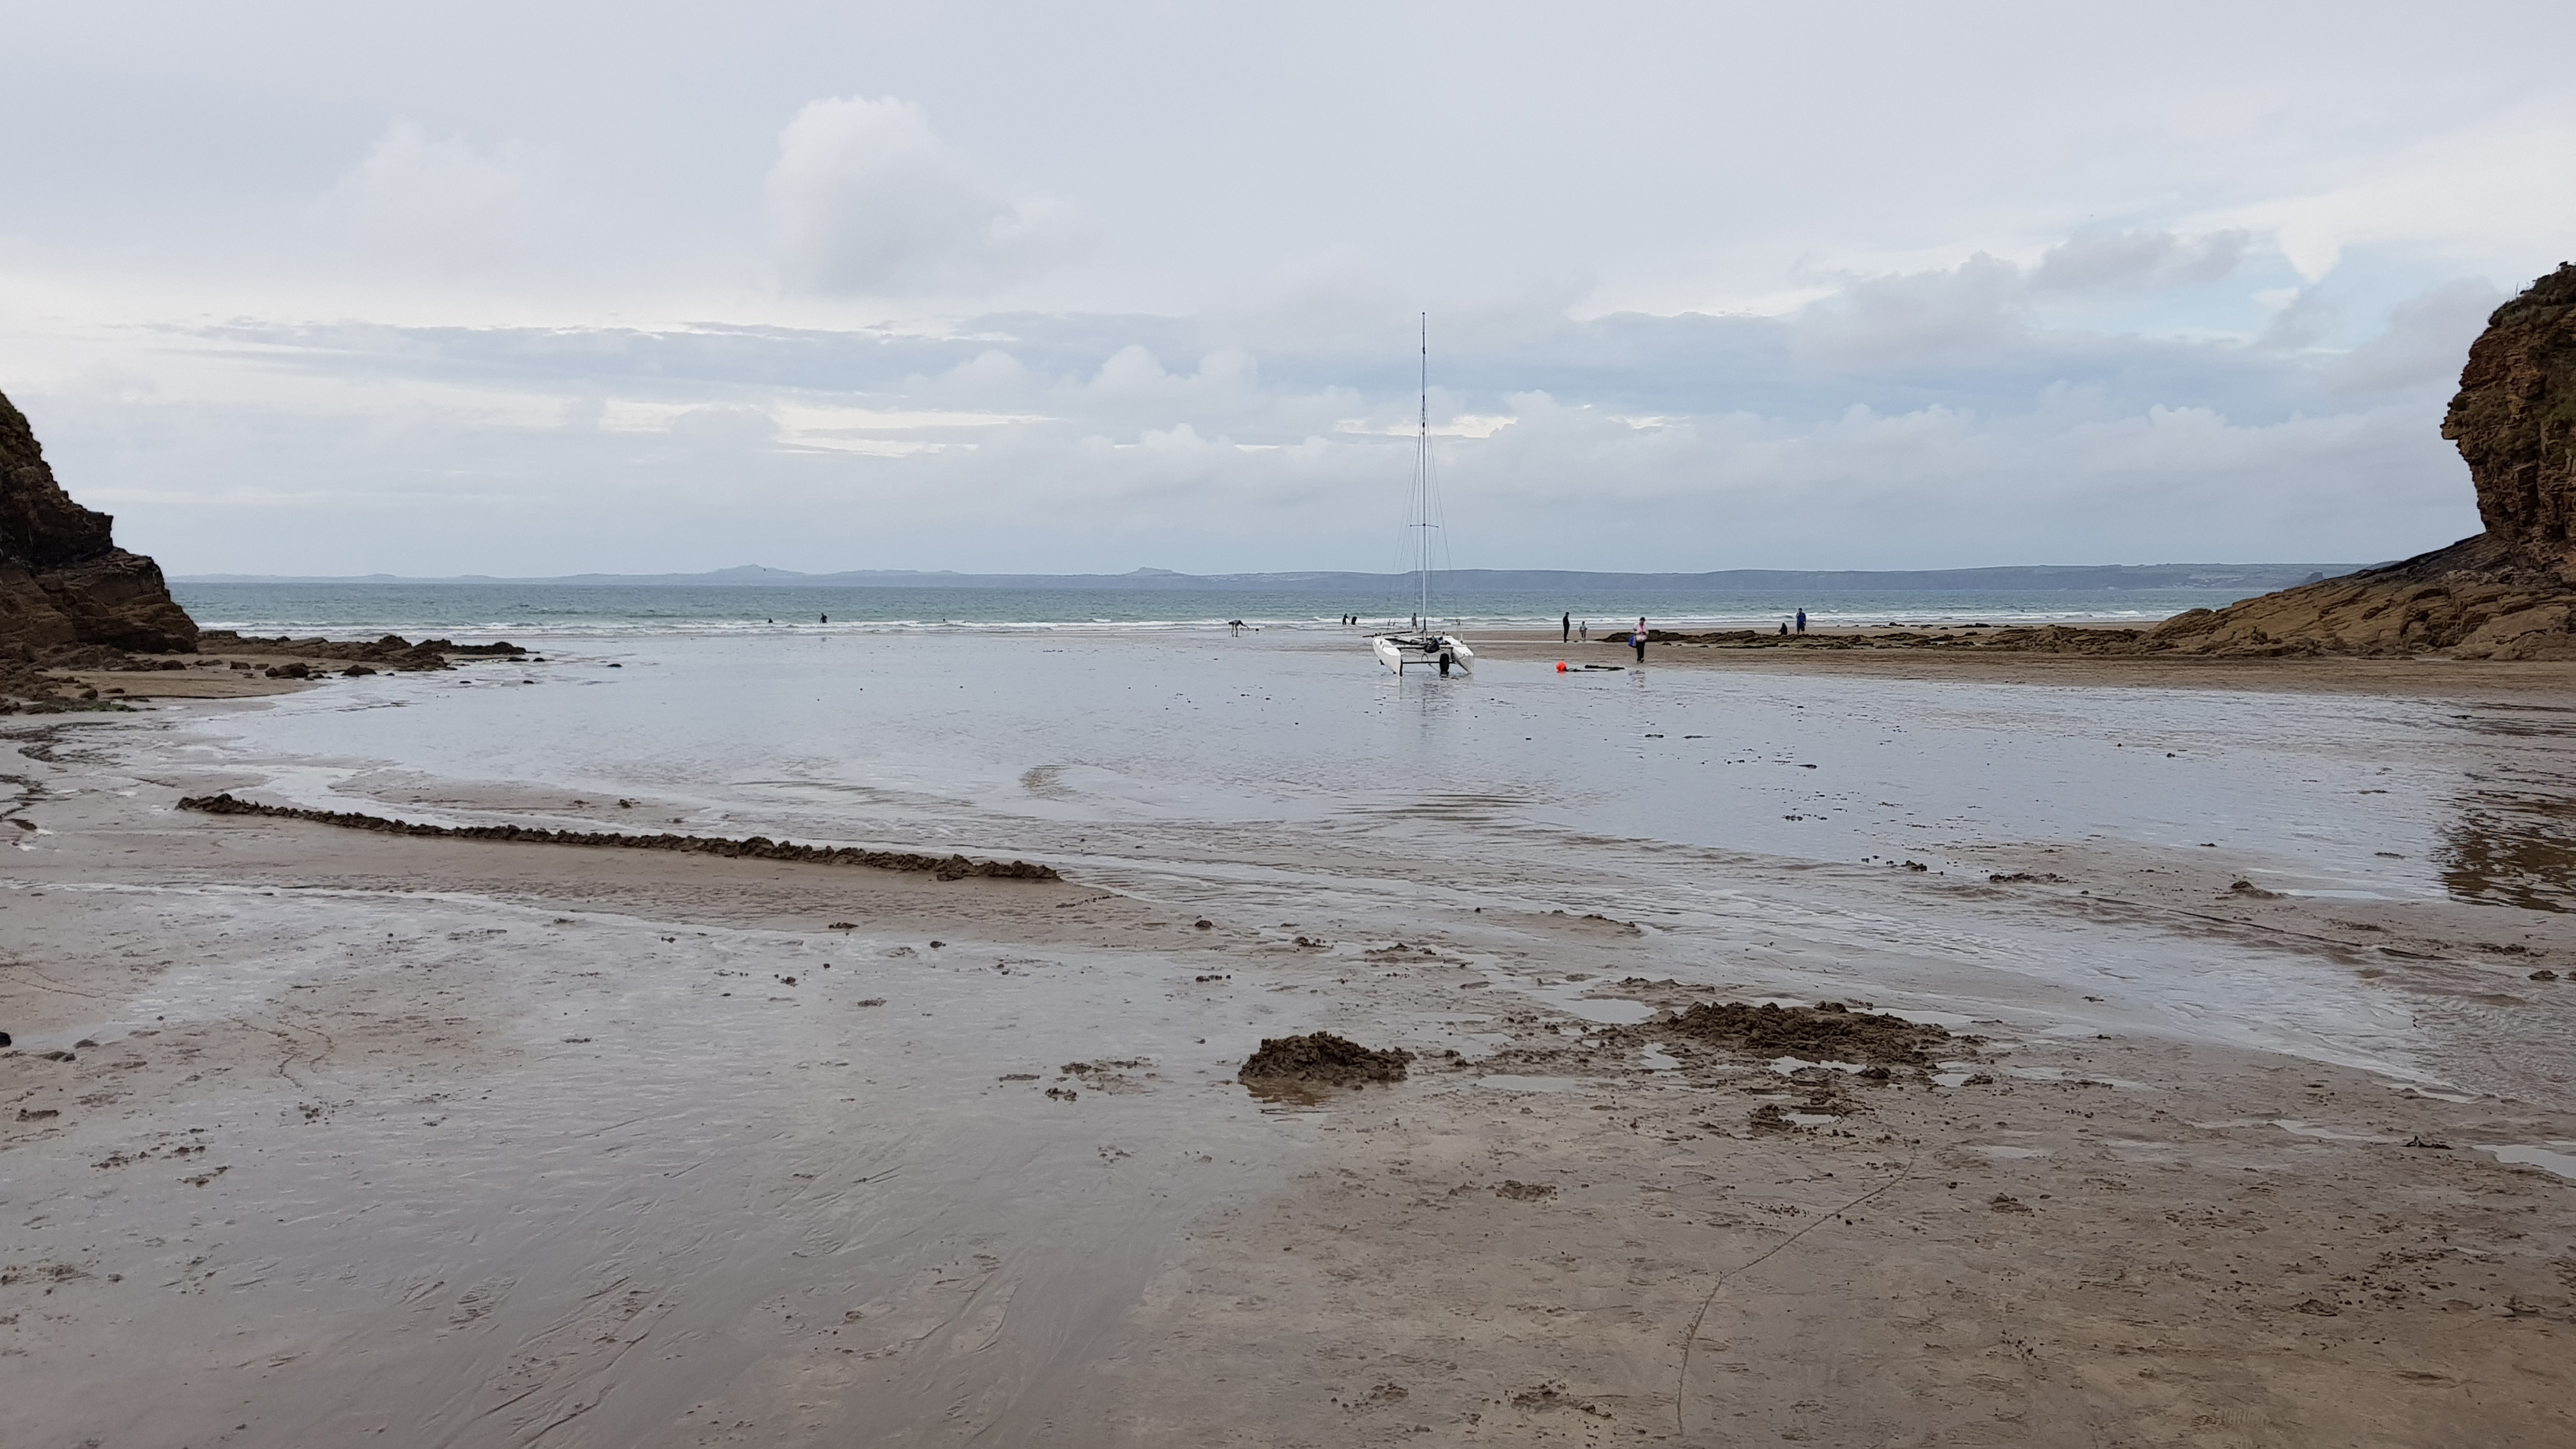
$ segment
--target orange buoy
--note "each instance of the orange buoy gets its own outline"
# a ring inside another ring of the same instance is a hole
[[[1559,661],[1556,666],[1556,671],[1560,673],[1569,672],[1565,662]]]

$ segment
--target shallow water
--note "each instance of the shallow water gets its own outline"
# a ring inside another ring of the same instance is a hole
[[[2403,1070],[2419,1034],[2407,1008],[2332,962],[2109,920],[2038,914],[1981,885],[2003,860],[2105,858],[2238,874],[2272,890],[2397,901],[2495,893],[2460,876],[2461,840],[2484,830],[2480,774],[2501,747],[2529,774],[2555,766],[2485,727],[2495,714],[2442,701],[2202,689],[2103,688],[1800,676],[1682,667],[1558,675],[1549,664],[1490,661],[1471,680],[1394,679],[1354,640],[1205,631],[1159,638],[829,635],[557,641],[545,663],[475,662],[451,674],[363,678],[210,717],[183,732],[191,756],[243,765],[269,781],[263,798],[454,823],[510,821],[905,846],[1045,860],[1120,888],[1230,904],[1258,920],[1347,919],[1398,934],[1406,918],[1462,921],[1479,910],[1560,909],[1639,921],[1682,980],[1841,992],[1909,979],[1900,1008],[1993,1016],[2032,980],[2105,998],[2103,1024],[2136,1012],[2162,1030]],[[1496,979],[1564,1008],[1597,1015],[1577,987]]]
[[[2450,798],[2457,771],[2422,757],[2455,727],[2441,704],[2197,690],[2127,690],[1787,677],[1681,668],[1560,677],[1545,665],[1492,661],[1472,681],[1396,681],[1363,650],[1257,637],[1053,642],[1017,637],[845,638],[679,639],[555,654],[546,666],[476,665],[452,675],[347,681],[217,726],[239,748],[273,758],[372,764],[441,776],[672,802],[690,823],[816,839],[960,833],[1058,854],[1178,830],[1290,827],[1489,850],[1688,847],[1845,864],[1933,856],[1975,845],[2101,839],[2258,852],[2326,887],[2403,895],[2444,889],[2427,857],[2460,820]],[[326,803],[327,771],[295,788],[305,803]]]

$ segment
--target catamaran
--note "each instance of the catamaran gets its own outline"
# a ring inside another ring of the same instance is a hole
[[[1438,631],[1431,612],[1431,580],[1436,534],[1442,530],[1442,512],[1437,494],[1434,458],[1428,427],[1427,396],[1427,312],[1422,317],[1420,403],[1416,453],[1408,511],[1413,571],[1417,576],[1416,609],[1410,630],[1373,635],[1371,645],[1378,659],[1401,676],[1410,668],[1436,669],[1443,678],[1453,672],[1472,672],[1473,652],[1453,634]]]

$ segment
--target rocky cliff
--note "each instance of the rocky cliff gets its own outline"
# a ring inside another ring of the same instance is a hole
[[[2165,622],[2140,640],[2144,652],[2247,656],[2326,653],[2388,655],[2446,652],[2461,658],[2576,659],[2570,611],[2576,609],[2576,265],[2564,264],[2498,309],[2472,347],[2441,431],[2468,463],[2485,532],[2445,548],[2391,565],[2270,594],[2217,611],[2195,610]]]
[[[119,549],[112,542],[110,516],[81,507],[58,485],[26,418],[5,396],[0,396],[0,649],[15,645],[20,652],[85,643],[131,650],[191,652],[196,648],[197,625],[170,597],[161,572],[151,559]]]

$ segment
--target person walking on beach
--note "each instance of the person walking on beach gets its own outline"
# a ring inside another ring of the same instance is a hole
[[[1572,622],[1569,610],[1561,622],[1562,637],[1560,642],[1570,642],[1572,638]]]
[[[1645,657],[1645,648],[1648,632],[1645,618],[1641,615],[1631,637],[1631,642],[1634,648],[1637,661],[1641,664]]]
[[[1581,642],[1588,642],[1588,619],[1580,625],[1579,631]]]
[[[1795,620],[1795,632],[1802,635],[1807,631],[1807,616],[1804,610],[1801,608],[1796,611]]]

